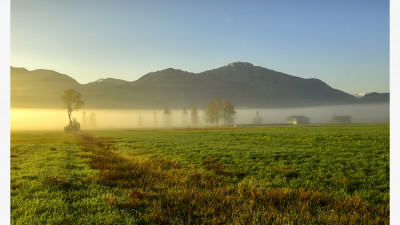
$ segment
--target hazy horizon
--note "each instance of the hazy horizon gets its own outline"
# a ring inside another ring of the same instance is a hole
[[[326,123],[331,123],[331,119],[333,115],[350,115],[353,123],[363,123],[390,122],[390,103],[375,104],[342,105],[277,109],[265,109],[261,108],[245,109],[237,109],[235,125],[252,125],[258,110],[263,124],[285,124],[287,116],[301,115],[309,117],[311,124]],[[72,117],[77,119],[81,124],[82,129],[125,129],[150,128],[154,129],[163,128],[179,128],[194,127],[191,123],[190,114],[190,109],[187,109],[187,116],[185,120],[182,109],[171,109],[171,113],[170,118],[166,118],[162,110],[142,109],[143,110],[127,109],[82,109],[72,113]],[[68,123],[68,118],[66,109],[53,109],[11,108],[10,113],[10,124],[11,131],[38,130],[62,130]],[[84,110],[88,119],[91,113],[95,113],[96,126],[92,127],[84,126],[82,119]],[[204,117],[204,109],[198,109],[199,118],[199,122],[196,127],[206,127],[211,125],[205,122]]]

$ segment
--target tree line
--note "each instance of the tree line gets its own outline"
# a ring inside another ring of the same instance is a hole
[[[226,126],[233,125],[235,121],[236,112],[233,104],[229,100],[225,99],[214,98],[213,100],[208,103],[205,107],[204,112],[205,112],[204,116],[204,120],[209,124],[213,126],[219,126],[221,125]],[[196,107],[192,107],[190,113],[191,124],[194,126],[198,126],[199,118],[198,111]],[[165,126],[171,126],[171,117],[172,111],[167,107],[163,111],[164,117],[164,122]],[[182,112],[183,124],[186,125],[187,121],[188,113],[185,107]]]
[[[235,122],[236,111],[232,102],[226,99],[214,98],[204,107],[204,120],[209,124],[213,126],[226,126],[233,125]],[[65,90],[61,98],[67,111],[69,121],[68,125],[63,129],[66,131],[80,131],[81,125],[76,119],[72,117],[72,113],[82,108],[86,103],[81,99],[82,97],[81,93],[73,89]],[[82,118],[82,128],[93,128],[97,126],[96,118],[94,112],[87,116],[84,110]],[[192,126],[197,126],[199,123],[199,115],[198,110],[195,106],[190,109],[190,121]],[[167,106],[163,111],[164,117],[164,126],[172,126],[171,116],[172,112]],[[182,112],[183,123],[187,126],[189,113],[188,111],[185,107]],[[158,120],[156,111],[154,114],[154,126],[157,127]],[[138,126],[141,127],[143,122],[140,114],[138,120]]]

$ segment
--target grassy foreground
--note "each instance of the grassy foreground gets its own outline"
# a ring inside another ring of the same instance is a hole
[[[27,223],[32,224],[149,224],[246,224],[385,224],[389,223],[389,125],[360,126],[299,127],[251,128],[237,129],[193,130],[93,131],[89,133],[68,134],[53,132],[11,132],[11,220],[13,224]]]

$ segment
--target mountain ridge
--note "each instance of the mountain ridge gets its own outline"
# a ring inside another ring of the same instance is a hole
[[[226,98],[230,100],[239,108],[276,108],[297,107],[344,104],[368,103],[370,100],[362,100],[340,90],[333,88],[321,80],[314,78],[307,79],[283,73],[244,62],[234,62],[224,66],[199,73],[194,73],[171,68],[148,73],[134,81],[126,81],[121,79],[109,78],[101,79],[85,84],[81,84],[67,75],[51,70],[38,69],[30,71],[24,68],[10,67],[11,83],[11,107],[63,107],[60,97],[64,90],[74,88],[81,92],[87,108],[179,108],[202,107],[215,97]],[[389,96],[384,95],[372,98],[374,103],[388,100]]]

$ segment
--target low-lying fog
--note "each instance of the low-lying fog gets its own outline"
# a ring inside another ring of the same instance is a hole
[[[276,109],[236,109],[236,117],[235,124],[253,124],[257,111],[259,112],[263,124],[286,123],[287,116],[305,116],[310,118],[310,123],[330,123],[333,115],[344,116],[350,115],[352,123],[385,122],[389,122],[389,116],[390,108],[388,103],[383,104],[355,105],[346,105],[315,107],[298,108]],[[191,122],[191,111],[189,108],[185,115],[182,109],[172,109],[169,116],[163,113],[164,110],[125,110],[85,109],[81,109],[72,113],[72,117],[81,123],[81,129],[88,129],[146,128],[179,127],[184,127],[193,126]],[[11,121],[11,130],[61,130],[69,123],[66,109],[30,109],[12,108],[10,116]],[[197,126],[207,126],[204,117],[204,110],[198,108],[198,121]]]

